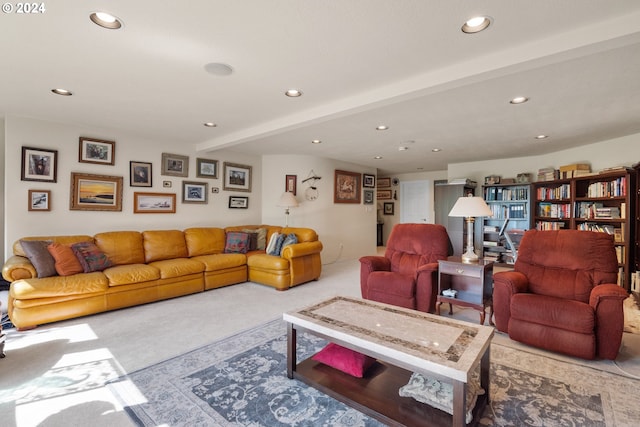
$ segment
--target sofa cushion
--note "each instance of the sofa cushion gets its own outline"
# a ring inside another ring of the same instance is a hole
[[[47,249],[54,259],[55,263],[55,269],[60,276],[67,276],[85,272],[77,257],[69,245],[58,243],[53,243],[48,245]]]
[[[103,292],[108,288],[108,281],[105,275],[101,272],[95,272],[80,275],[64,276],[59,276],[44,278],[24,279],[13,282],[10,288],[10,294],[13,299],[33,299],[77,295],[82,295]]]
[[[163,260],[169,260],[179,258],[185,258],[189,256],[183,231],[173,230],[162,230],[158,231],[143,231],[143,242],[145,253],[145,259],[146,263]]]
[[[134,264],[144,264],[145,258],[142,234],[137,231],[115,231],[113,232],[107,232],[96,234],[94,239],[96,244],[106,255],[111,261],[113,265]]]
[[[158,269],[160,273],[160,278],[163,279],[174,278],[193,274],[202,273],[204,270],[204,265],[203,263],[193,259],[183,258],[178,258],[176,259],[172,259],[157,261],[148,264],[148,265]]]
[[[374,358],[344,347],[334,343],[330,343],[319,352],[314,355],[312,359],[332,367],[350,375],[355,377],[362,378],[364,374],[376,361]]]
[[[514,294],[511,300],[510,311],[511,309],[511,318],[523,321],[527,323],[533,323],[552,327],[583,334],[592,335],[595,328],[596,319],[594,310],[589,304],[576,301],[542,295],[524,293]]]
[[[147,282],[160,279],[160,270],[152,266],[144,264],[126,264],[108,268],[103,271],[104,275],[108,278],[110,287]]]
[[[55,261],[47,248],[51,241],[32,241],[22,240],[21,244],[24,251],[36,270],[37,274],[39,278],[54,276],[58,273],[55,268]]]
[[[223,252],[226,238],[224,229],[213,227],[202,227],[200,228],[191,228],[184,230],[184,235],[188,251],[188,256],[191,257],[214,254],[218,254]]]
[[[204,271],[208,272],[243,266],[247,264],[247,257],[243,254],[214,254],[210,255],[204,255],[191,258],[193,260],[198,261],[204,264]]]
[[[227,232],[224,253],[239,253],[246,254],[248,249],[249,237],[247,233],[243,232]]]
[[[71,245],[71,248],[78,259],[83,268],[84,273],[88,273],[97,271],[101,271],[113,265],[104,252],[102,252],[93,242],[81,242]]]
[[[247,265],[251,268],[262,270],[285,271],[289,271],[290,264],[288,260],[284,258],[270,255],[262,253],[257,253],[247,257]]]

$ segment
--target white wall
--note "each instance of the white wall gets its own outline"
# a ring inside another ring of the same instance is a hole
[[[269,155],[262,158],[262,177],[263,183],[262,194],[263,206],[262,223],[285,225],[285,209],[275,206],[285,189],[285,175],[297,175],[297,199],[300,207],[290,209],[289,226],[314,228],[323,244],[322,260],[323,264],[350,259],[356,259],[364,255],[376,253],[376,205],[352,204],[334,204],[333,199],[334,173],[336,169],[360,173],[376,174],[375,169],[325,158],[297,155]],[[319,197],[313,201],[305,200],[304,193],[309,184],[301,182],[313,172],[322,178],[314,183],[319,192]]]
[[[213,153],[196,153],[193,147],[180,141],[166,142],[144,139],[115,130],[91,128],[43,121],[19,117],[6,117],[5,122],[5,157],[4,167],[5,191],[4,199],[8,208],[4,210],[5,258],[11,255],[13,242],[24,236],[82,234],[92,235],[104,231],[121,230],[182,229],[194,226],[221,226],[260,223],[262,206],[261,163],[259,157],[250,157],[227,151]],[[123,200],[121,212],[69,211],[71,171],[123,177]],[[57,183],[21,181],[21,146],[58,150]],[[78,163],[79,136],[115,141],[115,166]],[[133,214],[133,192],[177,193],[177,214]],[[223,191],[222,171],[224,161],[252,166],[253,179],[251,193]],[[163,152],[190,156],[189,176],[185,178],[161,175],[161,156]],[[209,184],[208,204],[182,204],[182,180],[205,182]],[[130,161],[152,162],[152,187],[129,187],[129,165]],[[28,189],[51,190],[51,212],[29,212],[28,207]],[[219,160],[219,179],[196,178],[196,156]],[[230,195],[249,196],[249,209],[228,209],[228,199]],[[172,188],[163,188],[162,181],[172,181]],[[212,194],[210,189],[215,186],[220,188],[220,194]]]
[[[504,178],[515,178],[518,173],[531,173],[535,182],[538,169],[546,167],[558,168],[563,165],[578,163],[590,163],[592,171],[596,172],[606,168],[618,166],[631,166],[640,160],[640,133],[629,136],[618,138],[571,149],[564,150],[544,155],[506,159],[449,164],[448,169],[448,179],[467,178],[477,181],[479,186],[483,185],[485,176],[498,175]]]
[[[0,116],[0,219],[4,225],[5,213],[5,200],[4,196],[5,192],[5,146],[5,123],[4,119]],[[5,260],[5,253],[4,244],[0,248],[0,259]],[[0,236],[3,242],[5,236],[4,227],[0,231]]]

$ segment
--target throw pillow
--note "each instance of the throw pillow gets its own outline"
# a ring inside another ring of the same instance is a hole
[[[339,370],[354,377],[362,378],[364,374],[376,361],[374,358],[344,347],[334,343],[330,343],[319,352],[314,355],[312,359]]]
[[[37,241],[21,240],[20,243],[25,253],[35,268],[37,273],[37,277],[40,278],[48,277],[57,275],[55,267],[55,261],[47,249],[47,247],[52,241]]]
[[[241,232],[227,232],[226,235],[226,240],[224,252],[227,253],[241,253],[245,254],[248,249],[248,245],[249,237],[247,233]]]
[[[108,258],[105,253],[100,250],[93,242],[79,242],[70,246],[82,266],[85,273],[97,271],[102,271],[107,268],[112,266],[112,262]]]
[[[257,229],[258,237],[257,246],[257,250],[264,250],[266,249],[267,241],[266,243],[267,229],[265,228],[259,228]]]
[[[272,252],[273,252],[275,246],[278,239],[279,233],[275,232],[271,235],[268,245],[266,247],[266,253],[269,254]]]
[[[257,244],[258,234],[255,232],[247,232],[248,238],[249,236],[248,245],[248,251],[253,251],[257,250]]]
[[[293,244],[298,243],[297,236],[293,233],[291,233],[287,235],[282,244],[281,251],[280,249],[280,254],[282,253],[282,249],[284,249],[284,247]]]
[[[408,383],[399,389],[399,395],[405,397],[410,397],[416,400],[434,407],[450,414],[453,414],[453,384],[445,383],[418,373],[413,373]],[[484,394],[484,390],[480,386],[478,377],[474,376],[467,385],[466,406],[466,424],[470,423],[473,418],[472,410],[475,406],[478,395]]]
[[[85,272],[83,268],[70,246],[58,243],[52,243],[47,248],[55,261],[55,269],[60,276],[67,276]]]
[[[271,251],[267,250],[267,254],[276,256],[280,256],[282,245],[287,236],[286,234],[278,234],[278,235]]]

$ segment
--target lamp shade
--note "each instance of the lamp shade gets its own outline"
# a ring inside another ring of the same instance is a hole
[[[293,194],[292,192],[284,192],[281,196],[278,202],[277,206],[282,207],[290,208],[291,207],[298,207],[299,205],[297,200]]]
[[[482,197],[477,197],[470,195],[468,196],[460,197],[458,199],[449,213],[449,216],[458,217],[473,217],[492,216],[493,213]]]

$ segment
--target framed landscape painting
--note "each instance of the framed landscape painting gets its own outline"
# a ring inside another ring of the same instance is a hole
[[[29,190],[28,194],[28,198],[29,202],[28,209],[30,211],[50,211],[51,209],[50,201],[51,195],[51,190]]]
[[[71,172],[70,206],[70,210],[103,211],[122,211],[122,190],[123,178],[118,176],[110,176]]]
[[[171,176],[187,177],[189,168],[189,157],[182,155],[166,153],[162,153],[162,161],[161,174]]]
[[[136,192],[134,194],[134,213],[176,213],[176,193],[158,193]]]

